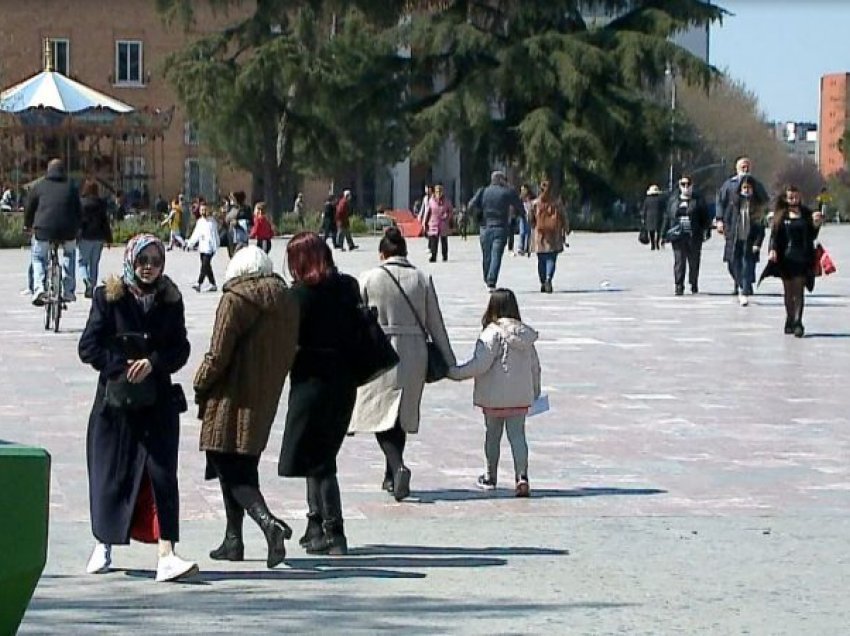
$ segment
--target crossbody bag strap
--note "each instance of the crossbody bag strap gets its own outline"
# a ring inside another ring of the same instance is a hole
[[[379,266],[391,279],[396,286],[407,303],[413,314],[419,327],[422,332],[427,341],[429,336],[414,306],[408,296],[403,289],[398,280],[385,266]]]

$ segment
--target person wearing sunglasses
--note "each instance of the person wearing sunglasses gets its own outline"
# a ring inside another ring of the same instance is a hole
[[[671,243],[674,251],[674,273],[675,295],[683,296],[685,275],[687,270],[691,293],[695,294],[699,292],[698,283],[702,246],[702,242],[709,237],[711,220],[709,211],[703,200],[694,189],[692,179],[688,176],[682,176],[678,183],[678,190],[673,192],[669,202],[663,232],[664,240]]]
[[[129,543],[131,538],[146,542],[159,542],[156,581],[173,581],[197,573],[197,565],[178,556],[173,547],[179,540],[179,496],[177,475],[180,414],[188,409],[181,387],[172,383],[172,376],[186,364],[190,353],[182,295],[172,280],[163,274],[166,250],[159,238],[147,233],[133,237],[125,247],[123,275],[110,277],[103,286],[95,287],[89,318],[78,345],[80,359],[100,373],[94,402],[89,419],[86,445],[92,530],[96,543],[86,569],[91,575],[110,571],[113,545]]]

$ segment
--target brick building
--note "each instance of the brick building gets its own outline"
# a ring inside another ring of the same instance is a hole
[[[820,107],[819,140],[818,152],[820,172],[825,177],[829,177],[845,167],[845,159],[839,147],[839,142],[850,124],[850,73],[838,73],[822,76],[820,84]]]
[[[210,197],[231,190],[250,190],[250,175],[229,171],[205,155],[191,124],[180,109],[176,95],[163,76],[163,63],[168,54],[183,46],[193,35],[213,30],[227,22],[228,16],[211,14],[204,3],[198,3],[196,24],[189,33],[184,33],[181,25],[166,26],[156,12],[154,0],[123,0],[119,3],[105,3],[99,0],[34,0],[24,3],[3,0],[0,24],[0,83],[5,89],[43,70],[44,39],[51,40],[53,69],[136,108],[165,109],[176,107],[171,124],[162,140],[138,139],[115,140],[120,176],[116,187],[128,191],[146,186],[152,200],[157,193],[172,198],[177,192]],[[111,144],[104,144],[104,152],[109,153]]]

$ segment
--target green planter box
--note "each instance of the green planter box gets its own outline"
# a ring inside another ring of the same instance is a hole
[[[0,635],[14,634],[18,628],[46,563],[49,507],[50,456],[44,449],[14,445],[0,441],[0,507],[2,522],[0,530]]]

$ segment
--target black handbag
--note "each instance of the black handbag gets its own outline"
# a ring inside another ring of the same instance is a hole
[[[639,243],[643,245],[649,244],[650,240],[649,233],[646,227],[641,227],[639,232],[638,239]]]
[[[357,324],[352,344],[351,359],[353,363],[352,374],[358,386],[368,383],[399,364],[400,358],[377,320],[377,309],[360,304],[356,311],[356,320]]]
[[[156,386],[154,378],[151,374],[140,383],[131,383],[127,378],[126,373],[115,379],[108,379],[105,388],[104,401],[106,405],[112,408],[122,410],[134,410],[151,407],[156,404],[157,396]]]
[[[690,235],[686,233],[683,227],[680,223],[674,223],[666,232],[664,237],[666,241],[670,243],[674,243],[682,240],[689,237]]]
[[[415,308],[407,295],[396,278],[389,270],[382,266],[381,269],[385,271],[395,284],[410,308],[422,333],[426,340],[427,358],[426,383],[432,383],[446,378],[448,374],[449,366],[440,350],[430,337]]]

